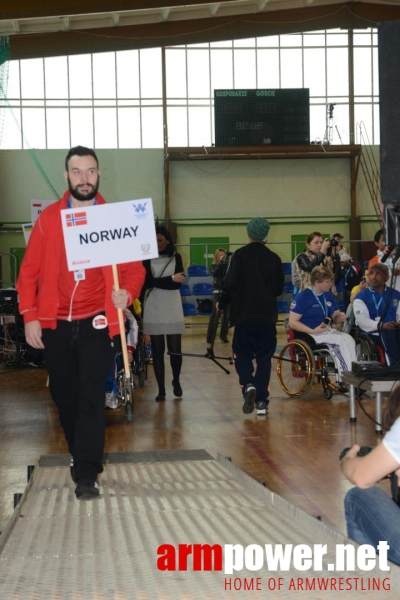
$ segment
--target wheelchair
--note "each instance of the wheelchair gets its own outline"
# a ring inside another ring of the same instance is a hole
[[[125,414],[126,418],[129,423],[132,421],[132,417],[134,397],[133,391],[134,387],[133,375],[132,364],[130,367],[130,379],[127,378],[123,367],[118,371],[117,375],[117,379],[118,391],[117,395],[120,405],[124,406]]]
[[[356,325],[353,336],[355,340],[357,360],[360,361],[376,361],[386,365],[387,364],[384,346],[379,336],[375,336],[362,332]]]
[[[280,384],[285,393],[292,397],[303,398],[310,392],[316,377],[323,387],[323,396],[328,400],[332,398],[334,391],[341,393],[347,391],[347,387],[337,381],[337,371],[334,360],[329,348],[326,344],[317,344],[313,338],[307,334],[295,332],[289,328],[287,316],[285,322],[287,343],[281,350],[277,359],[277,376]]]

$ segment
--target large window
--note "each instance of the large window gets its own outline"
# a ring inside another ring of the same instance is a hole
[[[66,148],[79,144],[100,148],[161,148],[163,144],[162,49],[147,49],[16,61],[10,61],[3,130],[0,147],[4,149],[29,148]],[[166,48],[166,106],[168,141],[170,146],[208,146],[214,143],[213,106],[214,89],[235,88],[310,88],[310,139],[317,142],[328,139],[332,143],[346,144],[350,141],[349,120],[349,63],[348,34],[339,29],[309,33],[274,36]],[[354,31],[354,67],[355,123],[363,123],[371,143],[379,144],[377,37],[376,30]]]

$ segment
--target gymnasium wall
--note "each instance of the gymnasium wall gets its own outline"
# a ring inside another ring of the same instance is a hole
[[[193,237],[229,237],[231,244],[246,243],[245,224],[252,216],[266,216],[271,222],[269,241],[284,260],[291,260],[291,235],[308,233],[316,229],[326,233],[341,232],[347,240],[349,235],[348,220],[350,213],[350,159],[284,159],[280,160],[260,160],[170,161],[170,195],[171,217],[178,225],[178,239],[185,265],[189,262],[189,240]],[[64,168],[65,150],[10,150],[0,152],[0,222],[7,228],[17,228],[15,233],[0,233],[0,251],[9,252],[11,247],[24,247],[23,235],[19,231],[20,223],[30,222],[30,199],[53,199],[65,191]],[[162,219],[165,214],[163,167],[163,150],[98,150],[101,174],[100,191],[108,201],[119,201],[136,198],[152,197],[156,214]],[[360,168],[357,189],[357,212],[362,218],[362,239],[371,239],[378,226],[363,174]],[[9,269],[9,257],[3,257],[3,279],[7,280]],[[374,155],[379,163],[379,147],[373,147]]]

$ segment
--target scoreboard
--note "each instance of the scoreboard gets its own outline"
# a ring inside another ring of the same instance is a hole
[[[310,143],[309,89],[260,89],[238,90],[214,90],[215,146],[256,146],[279,145],[301,145]]]

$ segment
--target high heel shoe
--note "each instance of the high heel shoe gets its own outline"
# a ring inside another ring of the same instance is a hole
[[[166,401],[166,397],[165,392],[163,393],[159,393],[155,399],[156,402],[162,402]]]
[[[173,391],[175,397],[182,397],[183,393],[181,386],[179,382],[175,382],[175,380],[172,381]]]

